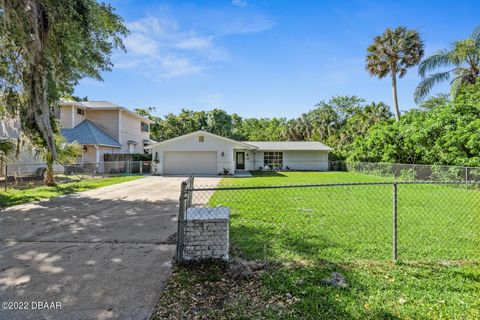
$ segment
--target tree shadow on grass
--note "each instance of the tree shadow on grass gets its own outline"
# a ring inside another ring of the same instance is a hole
[[[37,186],[33,188],[15,189],[10,189],[6,192],[0,192],[0,208],[4,208],[12,206],[55,197],[72,194],[77,192],[95,189],[100,187],[102,187],[96,184],[77,184],[83,181],[77,181],[76,183],[72,182],[68,182],[68,184],[59,184],[55,186]]]
[[[291,295],[299,301],[291,306],[294,311],[295,317],[306,319],[357,319],[361,318],[378,319],[399,319],[382,306],[369,306],[364,302],[370,294],[368,286],[361,277],[360,273],[349,263],[324,258],[322,251],[340,245],[331,240],[319,234],[315,234],[315,242],[309,237],[299,237],[296,233],[286,229],[280,234],[271,227],[264,225],[253,226],[249,225],[232,225],[231,230],[231,240],[233,248],[233,255],[240,255],[247,259],[256,259],[268,261],[271,267],[261,278],[272,294]],[[334,272],[340,274],[345,278],[347,283],[346,287],[334,285],[328,282]]]

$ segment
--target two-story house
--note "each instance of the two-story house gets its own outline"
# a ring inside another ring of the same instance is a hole
[[[62,101],[57,112],[56,117],[60,125],[60,131],[69,142],[75,141],[81,145],[82,154],[78,159],[78,164],[101,163],[108,161],[115,161],[132,160],[134,154],[144,154],[146,145],[156,141],[149,140],[149,125],[153,122],[148,119],[139,115],[132,111],[125,108],[106,101],[88,101],[84,102]],[[4,163],[0,161],[0,177],[5,175],[5,165],[8,165],[8,173],[20,176],[36,175],[45,168],[44,162],[38,155],[38,151],[32,146],[27,143],[21,142],[18,146],[18,151],[16,155],[11,157]],[[2,119],[0,123],[0,138],[8,138],[15,142],[21,141],[21,129],[18,119]],[[56,171],[63,171],[63,167],[59,166]]]
[[[137,154],[143,154],[146,146],[151,143],[149,132],[149,126],[152,121],[130,110],[107,101],[63,101],[57,115],[61,128],[61,133],[69,142],[76,141],[82,146],[82,154],[79,158],[79,163],[100,163],[106,161],[125,160],[129,160],[128,155]]]

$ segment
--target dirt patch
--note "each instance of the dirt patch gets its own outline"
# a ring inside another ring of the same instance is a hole
[[[263,263],[235,259],[228,263],[211,262],[205,263],[198,263],[175,267],[172,275],[158,302],[151,319],[227,319],[250,318],[254,319],[287,317],[291,315],[288,306],[296,301],[292,297],[275,295],[263,286],[261,279],[267,266]]]

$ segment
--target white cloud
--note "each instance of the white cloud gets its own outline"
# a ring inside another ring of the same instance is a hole
[[[211,48],[212,46],[212,37],[203,37],[205,38],[194,36],[187,37],[184,39],[179,40],[177,47],[181,49],[200,49]]]
[[[242,8],[247,6],[247,1],[245,0],[232,0],[232,4],[239,7],[243,7]]]
[[[158,56],[160,48],[159,43],[145,34],[136,32],[138,33],[133,33],[123,41],[129,53],[130,52],[135,55],[143,55],[147,56],[154,57]]]
[[[167,56],[162,59],[161,64],[163,69],[167,72],[166,76],[175,76],[186,75],[198,72],[202,70],[202,67],[192,63],[191,59],[178,57],[174,56]]]
[[[226,49],[219,45],[219,39],[234,34],[254,33],[266,30],[273,26],[272,22],[255,16],[251,18],[237,16],[233,17],[222,16],[223,23],[217,23],[215,29],[210,29],[209,25],[214,19],[204,22],[205,28],[196,24],[189,28],[183,27],[175,20],[164,14],[157,16],[149,16],[126,24],[131,34],[123,41],[128,54],[117,55],[114,61],[117,68],[134,70],[138,73],[154,78],[162,78],[180,76],[198,73],[207,68],[215,62],[228,60],[230,56]],[[196,18],[196,22],[203,22],[206,17]]]

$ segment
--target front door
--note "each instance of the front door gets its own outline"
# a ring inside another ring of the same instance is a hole
[[[245,168],[245,152],[237,152],[236,155],[236,169],[240,170],[244,170]]]

